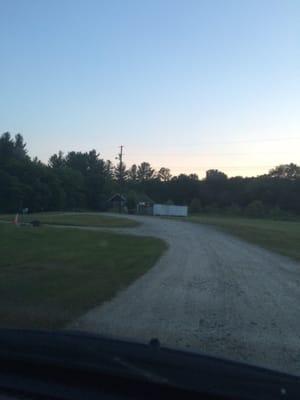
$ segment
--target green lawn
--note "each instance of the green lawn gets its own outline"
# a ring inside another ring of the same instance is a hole
[[[300,222],[284,221],[279,221],[263,219],[250,219],[234,217],[193,216],[189,216],[186,220],[194,222],[213,225],[223,230],[250,242],[295,259],[300,261]]]
[[[26,215],[20,219],[25,222],[29,222],[35,219],[39,219],[42,223],[49,224],[77,226],[87,226],[110,227],[133,227],[139,225],[137,222],[126,218],[106,216],[102,214],[96,213],[66,213],[50,212],[48,213],[39,213]],[[15,215],[0,214],[0,220],[11,221],[14,219]]]
[[[129,236],[85,230],[61,229],[50,227],[33,228],[25,226],[21,227],[7,224],[0,224],[0,291],[1,295],[0,308],[0,327],[39,328],[58,328],[64,326],[92,308],[111,298],[120,290],[150,269],[166,248],[166,244],[161,240],[154,238]]]

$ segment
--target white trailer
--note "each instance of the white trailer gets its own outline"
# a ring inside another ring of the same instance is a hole
[[[159,204],[154,204],[153,207],[153,215],[156,216],[180,216],[184,217],[188,215],[188,207],[186,206],[171,205]]]

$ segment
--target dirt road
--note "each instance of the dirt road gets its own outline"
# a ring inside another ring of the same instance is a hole
[[[118,232],[127,232],[135,234],[157,236],[167,241],[171,247],[150,271],[111,301],[98,308],[92,310],[73,325],[72,328],[114,336],[133,339],[144,342],[154,337],[159,339],[163,345],[194,349],[201,352],[265,366],[293,373],[300,374],[300,264],[219,232],[211,227],[178,221],[147,217],[132,217],[144,223],[139,228],[117,229]]]

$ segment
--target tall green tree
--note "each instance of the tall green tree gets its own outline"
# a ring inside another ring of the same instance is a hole
[[[273,178],[278,178],[289,179],[293,180],[299,178],[300,178],[300,166],[297,165],[293,163],[289,163],[291,164],[283,164],[275,167],[275,168],[270,170],[268,175]]]
[[[142,162],[138,167],[137,172],[137,177],[140,182],[148,181],[155,177],[155,170],[151,167],[150,163],[146,162]]]
[[[227,179],[227,175],[223,172],[216,169],[211,169],[206,171],[206,180],[209,181],[218,181],[225,180]]]
[[[135,165],[134,163],[131,167],[130,169],[129,167],[128,174],[128,179],[133,182],[136,182],[138,178],[137,167],[136,163]]]
[[[164,182],[168,182],[171,178],[172,176],[169,168],[161,167],[158,172],[158,177],[160,180]]]
[[[63,152],[61,151],[59,151],[58,154],[56,154],[52,155],[49,159],[48,165],[52,168],[61,168],[66,166],[66,163]]]

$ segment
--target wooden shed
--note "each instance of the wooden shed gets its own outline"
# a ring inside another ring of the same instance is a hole
[[[116,193],[107,200],[108,206],[109,209],[114,211],[117,212],[124,212],[126,207],[126,197],[123,195],[119,193]]]

